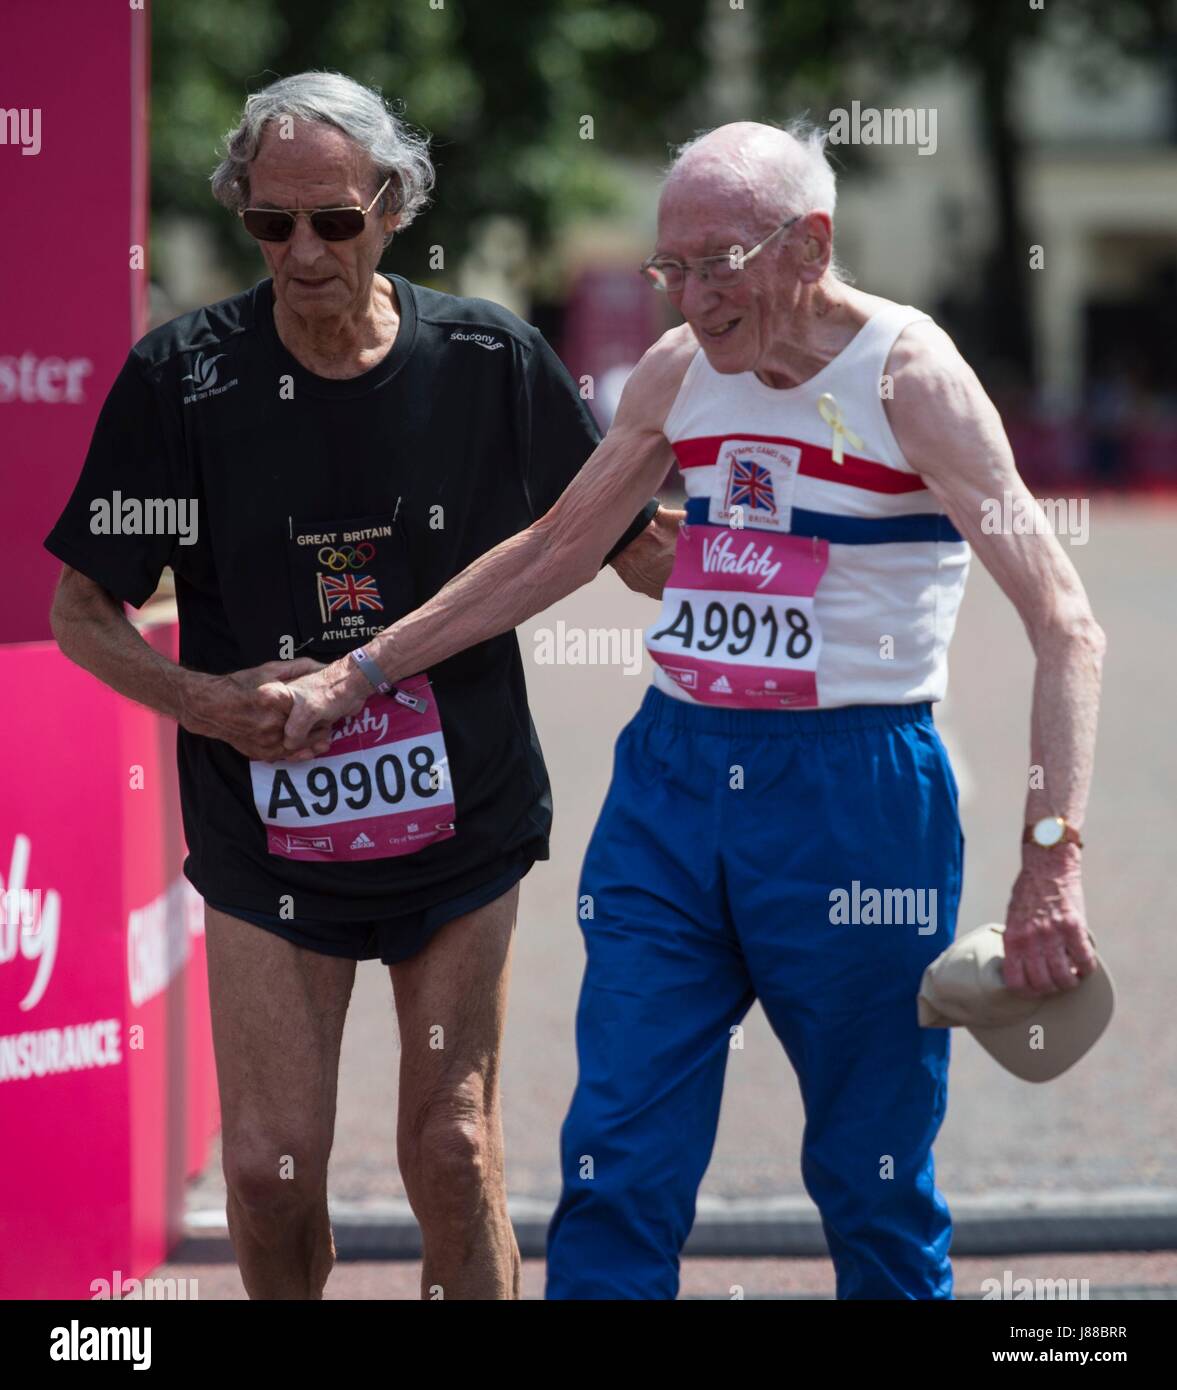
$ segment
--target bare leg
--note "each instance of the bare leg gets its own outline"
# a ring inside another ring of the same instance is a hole
[[[305,950],[264,929],[205,907],[213,1036],[223,1125],[223,1163],[228,1191],[228,1224],[243,1282],[251,1299],[319,1299],[335,1259],[326,1200],[327,1163],[333,1141],[340,1043],[357,962]]]
[[[424,1252],[421,1296],[426,1299],[512,1299],[520,1297],[521,1261],[507,1209],[499,1083],[500,1056],[518,886],[497,900],[444,926],[419,955],[391,968],[402,1046],[398,1119],[398,1161],[409,1199],[422,1229]]]

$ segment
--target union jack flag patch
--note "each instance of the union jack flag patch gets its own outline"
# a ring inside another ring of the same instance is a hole
[[[755,461],[736,458],[732,463],[727,496],[727,509],[739,506],[775,517],[777,510],[771,469]]]
[[[716,472],[708,509],[708,522],[713,525],[742,526],[785,534],[791,527],[793,499],[801,454],[800,447],[781,440],[747,440],[732,438],[723,440],[717,451]]]
[[[383,611],[383,605],[374,577],[353,574],[333,575],[319,574],[318,578],[325,610],[328,615],[341,611],[357,613],[362,610]]]

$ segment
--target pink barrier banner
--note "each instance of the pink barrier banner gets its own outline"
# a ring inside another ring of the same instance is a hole
[[[0,221],[0,266],[4,267],[3,307],[0,313],[0,463],[6,534],[5,594],[0,609],[0,642],[48,639],[50,599],[59,564],[41,546],[76,480],[102,400],[132,345],[145,329],[148,276],[146,264],[148,14],[127,4],[90,0],[40,0],[34,4],[5,4],[0,42],[0,166],[6,214]]]
[[[0,219],[0,257],[6,270],[0,319],[0,498],[8,528],[6,583],[0,610],[0,722],[6,795],[0,807],[0,1298],[103,1297],[160,1264],[181,1230],[185,1179],[203,1167],[218,1120],[208,1009],[202,902],[180,873],[185,851],[179,812],[174,724],[118,696],[68,661],[49,639],[50,594],[60,565],[41,546],[77,479],[99,408],[131,345],[146,328],[148,12],[138,4],[43,0],[6,8],[0,52],[0,145],[6,209],[29,213]],[[143,631],[147,640],[175,660],[178,634],[173,621]]]
[[[197,895],[180,873],[187,850],[181,823],[176,752],[176,727],[173,722],[156,718],[154,725],[160,748],[159,781],[163,812],[158,822],[163,839],[161,854],[171,892],[180,891],[190,951],[182,974],[185,986],[183,1012],[186,1037],[175,1039],[183,1051],[187,1141],[185,1177],[198,1176],[207,1163],[210,1139],[220,1130],[220,1114],[209,1018],[207,958],[205,954],[203,910],[196,912]],[[145,627],[141,634],[158,651],[172,661],[179,661],[179,630],[175,620]],[[167,919],[174,922],[174,912]]]
[[[175,793],[175,725],[105,689],[48,643],[0,646],[0,723],[24,733],[5,747],[5,776],[22,794],[0,800],[0,1189],[0,1298],[91,1297],[116,1276],[140,1278],[163,1259],[181,1230],[184,1178],[202,1166],[217,1118],[207,1005],[202,902],[179,871],[184,852]],[[175,643],[171,625],[149,638],[164,650]]]

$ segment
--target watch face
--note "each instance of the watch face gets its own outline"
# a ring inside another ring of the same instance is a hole
[[[1035,823],[1032,832],[1033,841],[1042,847],[1050,847],[1056,845],[1062,841],[1065,831],[1064,822],[1056,817],[1046,817]]]

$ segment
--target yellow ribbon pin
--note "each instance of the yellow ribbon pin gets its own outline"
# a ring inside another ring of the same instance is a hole
[[[824,421],[831,426],[833,433],[831,450],[833,463],[840,465],[844,463],[843,438],[855,449],[861,450],[865,448],[863,440],[854,433],[845,422],[840,407],[831,393],[823,393],[818,399],[817,406],[819,413]]]

